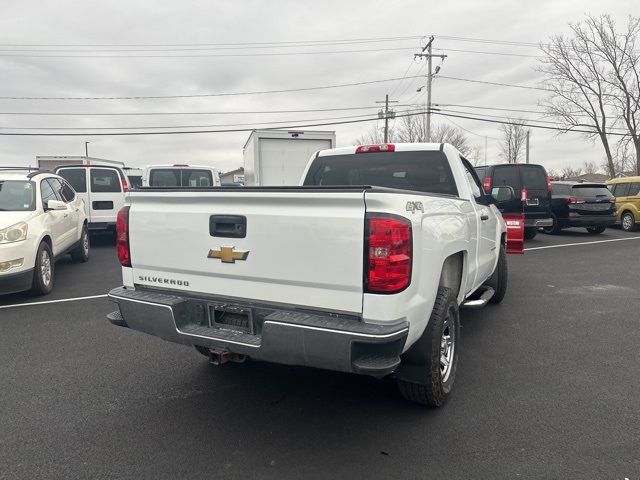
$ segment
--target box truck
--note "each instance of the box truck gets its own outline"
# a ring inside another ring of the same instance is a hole
[[[244,172],[245,185],[273,186],[298,185],[305,168],[311,156],[318,151],[335,147],[336,140],[335,131],[296,131],[274,130],[253,130],[243,148]]]

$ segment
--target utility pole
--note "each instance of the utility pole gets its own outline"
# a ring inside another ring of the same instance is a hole
[[[487,163],[487,140],[488,140],[487,136],[485,136],[485,140],[484,157],[484,164],[486,167]]]
[[[440,67],[437,67],[435,73],[432,72],[432,61],[433,57],[438,57],[444,60],[448,55],[436,54],[432,54],[432,47],[435,36],[431,36],[428,43],[422,49],[421,53],[414,54],[414,58],[427,58],[428,63],[427,82],[427,101],[426,124],[426,138],[427,142],[431,142],[431,110],[432,84],[433,76],[438,73]],[[427,51],[427,53],[423,52]]]
[[[87,141],[83,142],[85,143],[85,157],[89,158],[88,157],[88,144],[91,143]]]
[[[378,118],[384,118],[385,122],[384,131],[384,143],[388,143],[388,122],[389,118],[395,118],[395,111],[389,109],[389,103],[397,103],[397,101],[390,101],[387,93],[384,101],[376,101],[376,103],[384,103],[384,110],[380,110],[378,113]]]
[[[526,135],[526,164],[529,164],[529,144],[530,134],[530,130],[527,130]]]

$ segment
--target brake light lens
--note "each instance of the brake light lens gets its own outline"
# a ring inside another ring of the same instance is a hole
[[[547,187],[548,191],[551,191],[552,189],[552,183],[554,179],[555,178],[551,176],[547,176]]]
[[[585,199],[584,198],[576,197],[568,197],[566,198],[565,199],[566,203],[571,204],[583,204],[585,203]]]
[[[126,193],[127,191],[128,193],[128,183],[124,176],[121,176],[120,179],[121,179],[121,183],[122,191]]]
[[[609,201],[612,203],[616,203],[616,197],[610,197]]]
[[[373,145],[361,145],[357,147],[355,153],[358,154],[362,153],[385,152],[395,152],[395,144],[375,144]]]
[[[131,267],[131,261],[129,237],[129,206],[125,206],[118,211],[116,223],[116,245],[118,258],[121,265],[127,267]]]
[[[376,216],[368,217],[368,233],[366,245],[366,264],[365,291],[371,293],[381,293],[385,294],[396,293],[403,290],[410,284],[412,260],[412,236],[411,223],[402,217]]]
[[[488,177],[484,179],[483,186],[485,192],[488,193],[491,191],[492,183],[492,178]]]

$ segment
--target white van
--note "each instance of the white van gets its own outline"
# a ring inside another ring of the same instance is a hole
[[[75,190],[80,198],[84,200],[89,231],[108,230],[115,230],[117,212],[125,205],[125,197],[129,189],[129,183],[127,177],[119,167],[102,165],[74,165],[57,167],[55,173],[64,178]]]
[[[183,164],[175,164],[173,165],[155,165],[146,167],[143,179],[143,186],[150,187],[216,187],[221,185],[218,169],[207,166],[198,166]]]

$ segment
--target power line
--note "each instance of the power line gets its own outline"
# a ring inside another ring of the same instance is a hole
[[[358,53],[369,52],[393,51],[410,50],[414,50],[416,47],[395,47],[391,48],[360,49],[344,50],[316,51],[284,52],[263,52],[211,54],[206,53],[198,54],[173,54],[169,55],[163,54],[155,54],[151,55],[143,54],[130,54],[124,55],[110,54],[106,55],[98,54],[92,55],[74,54],[70,55],[50,54],[8,54],[0,53],[0,57],[9,58],[15,57],[18,58],[176,58],[231,57],[248,57],[281,56],[311,55],[332,54]]]
[[[470,130],[467,129],[451,119],[451,118],[445,116],[444,118],[458,128],[459,128],[464,131],[473,135],[484,138],[492,138],[490,139],[495,140],[499,141],[499,139],[490,136],[479,134]]]
[[[166,43],[160,44],[26,44],[10,43],[0,44],[0,47],[179,47],[202,46],[220,47],[229,46],[244,46],[253,47],[261,45],[274,45],[305,44],[334,44],[339,42],[366,43],[401,40],[420,39],[424,37],[423,35],[413,35],[409,36],[379,37],[344,39],[313,40],[291,41],[276,41],[254,42],[211,43],[174,43],[170,44]]]
[[[217,93],[182,95],[134,96],[91,97],[29,97],[7,96],[0,96],[0,100],[133,100],[189,98],[222,97],[231,96],[254,95],[293,92],[320,90],[347,87],[376,84],[402,80],[402,77],[364,81],[349,83],[287,89],[241,92]],[[417,78],[421,76],[412,76],[404,78]]]
[[[166,135],[218,133],[245,132],[254,130],[255,128],[235,128],[229,129],[178,131],[126,132],[88,132],[76,133],[20,132],[0,132],[0,136],[120,136]],[[544,125],[540,125],[533,123],[526,123],[510,120],[497,120],[466,115],[461,115],[432,110],[432,114],[441,116],[472,120],[496,124],[504,124],[524,126],[528,128],[535,128],[562,132],[567,133],[576,133],[597,134],[595,130],[576,129],[557,126]],[[378,120],[377,114],[375,117],[337,121],[314,123],[297,123],[293,120],[289,125],[277,127],[281,129],[305,128],[312,127],[351,124],[369,122]],[[396,118],[401,117],[406,117],[426,114],[427,110],[396,114]],[[625,136],[626,133],[608,132],[608,135],[617,136]]]
[[[473,50],[453,49],[449,48],[441,48],[436,50],[446,52],[454,52],[466,53],[479,54],[490,55],[505,56],[522,57],[531,58],[544,58],[538,55],[532,55],[511,53],[501,52],[481,51]]]
[[[540,87],[512,84],[503,83],[478,80],[455,77],[445,76],[438,76],[441,78],[458,81],[498,86],[526,89],[544,91],[549,91],[548,89]]]

